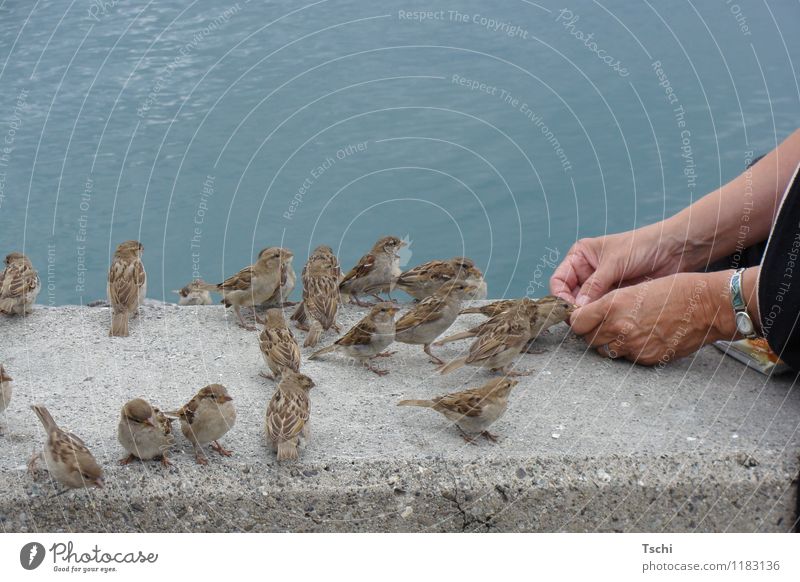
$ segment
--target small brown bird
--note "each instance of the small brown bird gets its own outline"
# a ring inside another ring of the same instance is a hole
[[[193,444],[197,463],[206,465],[208,461],[202,449],[202,445],[212,443],[211,447],[223,456],[230,456],[233,452],[222,447],[217,440],[223,436],[234,426],[236,419],[236,413],[232,399],[224,385],[218,384],[211,384],[201,389],[184,407],[174,413],[167,413],[168,416],[175,416],[180,419],[182,432],[187,439]]]
[[[0,312],[9,315],[24,315],[30,313],[41,288],[41,283],[37,272],[33,267],[31,261],[22,253],[14,252],[7,255],[5,259],[5,268],[0,277]]]
[[[122,243],[118,246],[109,269],[107,292],[112,311],[112,320],[109,336],[124,337],[129,336],[129,318],[136,314],[146,295],[147,282],[146,273],[141,258],[143,250],[143,246],[139,241],[131,240]]]
[[[179,290],[172,291],[179,295],[178,304],[182,306],[203,305],[211,305],[213,302],[210,293],[207,289],[207,285],[202,279],[198,279],[191,282]]]
[[[439,370],[441,374],[446,374],[466,365],[481,367],[494,371],[499,371],[508,376],[528,375],[528,372],[511,371],[516,358],[525,348],[528,342],[533,336],[531,323],[536,314],[536,304],[530,299],[522,298],[516,308],[498,315],[481,325],[478,333],[466,356],[458,358],[443,366]],[[435,343],[439,345],[445,341]]]
[[[338,333],[339,329],[336,320],[339,303],[339,291],[338,287],[341,274],[338,260],[331,248],[325,245],[321,245],[315,249],[302,271],[303,291],[303,300],[297,307],[291,319],[297,322],[297,327],[309,332],[304,343],[304,347],[311,347],[316,346],[322,333],[333,327]]]
[[[460,392],[452,393],[429,400],[401,400],[397,406],[413,406],[430,408],[442,414],[451,421],[455,423],[468,443],[473,443],[476,435],[481,435],[493,442],[497,441],[497,436],[488,432],[488,427],[501,418],[507,409],[508,397],[512,389],[517,385],[518,381],[503,377],[491,380],[481,387]]]
[[[532,337],[526,349],[530,352],[536,339],[552,326],[567,320],[576,307],[572,304],[560,298],[553,296],[546,296],[537,300],[524,299],[527,301],[533,301],[536,307],[535,313],[531,323],[531,329]],[[490,321],[494,318],[510,311],[520,305],[520,298],[495,302],[481,306],[465,309],[460,313],[478,313],[488,315],[490,319],[466,331],[454,334],[434,343],[434,345],[441,346],[451,342],[478,336],[485,327],[493,325]]]
[[[418,300],[431,296],[443,283],[453,280],[463,280],[473,285],[475,289],[470,295],[469,299],[480,299],[485,297],[487,292],[487,286],[482,273],[475,265],[471,259],[464,257],[455,257],[446,261],[436,260],[425,263],[401,274],[397,280],[396,287]]]
[[[122,408],[117,432],[118,440],[125,450],[129,453],[127,457],[121,460],[119,464],[126,465],[138,458],[143,461],[160,458],[164,467],[171,465],[167,455],[169,449],[174,443],[171,424],[172,420],[157,408],[152,406],[145,400],[137,398],[127,402]]]
[[[350,301],[360,306],[371,306],[362,302],[358,299],[358,295],[369,294],[375,297],[379,301],[383,301],[378,293],[385,292],[390,296],[400,272],[398,251],[407,244],[395,236],[386,236],[377,241],[370,252],[362,257],[356,266],[343,277],[339,285],[340,292],[350,297]]]
[[[290,371],[284,374],[268,405],[266,413],[266,432],[279,461],[298,459],[298,447],[304,447],[310,435],[309,427],[310,405],[309,392],[315,385],[312,379],[305,375]]]
[[[271,247],[262,251],[259,255],[256,263],[243,269],[223,282],[216,285],[204,284],[205,289],[219,293],[223,296],[222,302],[227,307],[232,307],[239,321],[240,326],[248,330],[255,330],[255,327],[246,323],[240,311],[241,307],[253,307],[261,304],[270,299],[280,287],[284,263],[291,260],[293,253],[289,250],[278,247]]]
[[[42,451],[33,455],[28,464],[28,468],[31,474],[35,474],[37,469],[36,465],[38,460],[43,459],[51,476],[57,481],[66,487],[71,489],[91,487],[103,487],[103,472],[93,456],[81,439],[74,435],[59,428],[46,408],[39,405],[32,405],[32,409],[36,414],[46,431],[47,439]]]
[[[287,369],[298,373],[301,362],[301,356],[299,347],[285,320],[281,309],[275,308],[267,310],[264,328],[259,337],[259,346],[265,362],[273,375],[262,372],[262,376],[271,380],[279,380]]]
[[[282,249],[279,247],[269,247],[264,249],[259,253],[259,257],[264,254],[273,252],[277,249],[282,250],[287,258],[281,262],[280,285],[275,291],[261,306],[266,308],[281,307],[286,307],[295,304],[287,300],[294,289],[296,282],[296,275],[292,265],[293,254],[286,249]]]
[[[13,378],[8,375],[3,365],[0,363],[0,415],[4,412],[10,404],[13,392]]]
[[[432,342],[452,325],[458,316],[461,302],[465,298],[475,291],[475,286],[463,280],[452,280],[446,282],[436,290],[434,294],[424,299],[418,304],[414,306],[396,322],[395,341],[403,343],[423,346],[423,350],[435,364],[445,364],[442,360],[431,353],[430,348]]]
[[[380,376],[388,375],[388,371],[373,367],[369,362],[371,358],[392,356],[393,352],[383,352],[395,339],[395,327],[394,314],[400,309],[390,303],[384,302],[375,304],[367,315],[333,344],[312,354],[308,359],[313,360],[324,354],[336,351],[340,351],[355,359],[367,369]]]

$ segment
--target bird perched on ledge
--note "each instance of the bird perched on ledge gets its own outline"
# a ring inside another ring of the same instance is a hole
[[[498,437],[488,432],[488,427],[504,415],[507,409],[508,397],[512,389],[517,385],[518,381],[502,377],[491,380],[481,387],[464,391],[453,393],[427,400],[403,400],[398,402],[398,406],[413,406],[430,408],[440,413],[457,425],[467,443],[474,443],[475,435],[481,435],[495,443]]]
[[[126,465],[135,459],[148,460],[160,458],[164,467],[171,465],[167,455],[169,449],[174,443],[174,437],[172,433],[172,419],[143,399],[137,398],[126,403],[122,408],[117,433],[119,442],[128,453],[127,457],[121,460],[119,464]]]
[[[280,289],[283,264],[291,260],[293,254],[290,250],[277,247],[269,247],[260,253],[256,262],[252,265],[245,268],[217,285],[203,284],[202,288],[219,293],[223,296],[222,302],[227,307],[232,307],[239,321],[239,325],[245,329],[253,331],[255,327],[246,323],[240,311],[241,307],[254,307],[263,303],[271,298],[276,291]]]
[[[294,289],[296,282],[296,275],[292,265],[293,254],[287,254],[285,260],[281,261],[280,281],[280,285],[275,291],[261,306],[266,308],[283,307],[294,305],[294,303],[288,301],[288,298]],[[277,249],[287,251],[278,247],[269,247],[264,249],[259,253],[259,257],[264,254],[273,252]]]
[[[475,265],[471,259],[464,257],[455,257],[446,261],[436,260],[425,263],[403,273],[398,277],[396,285],[398,289],[402,290],[416,299],[421,300],[432,295],[443,284],[452,280],[463,280],[473,285],[475,289],[468,299],[482,299],[486,297],[487,291],[487,286],[482,273]]]
[[[308,359],[314,360],[327,353],[340,351],[361,363],[367,369],[380,376],[387,375],[388,371],[378,369],[370,365],[369,360],[378,357],[385,357],[392,356],[391,352],[386,353],[382,352],[395,340],[395,327],[394,314],[400,309],[390,303],[382,302],[373,306],[368,314],[333,344],[312,354]]]
[[[0,364],[0,413],[4,412],[10,404],[13,392],[13,378],[9,376],[2,364]]]
[[[125,337],[129,336],[129,318],[136,314],[146,295],[147,281],[146,273],[141,258],[143,250],[143,246],[139,241],[131,240],[122,243],[118,246],[109,269],[107,292],[112,311],[112,320],[109,336]]]
[[[298,459],[298,448],[305,445],[310,435],[309,427],[310,407],[309,392],[315,385],[312,379],[303,374],[288,371],[283,376],[267,407],[265,430],[279,461]]]
[[[430,352],[430,345],[434,340],[451,326],[458,316],[461,302],[476,290],[475,286],[463,280],[450,280],[439,287],[433,294],[414,306],[396,322],[395,331],[395,341],[408,344],[422,345],[425,353],[437,364],[445,363]]]
[[[68,488],[72,489],[93,487],[103,487],[103,472],[93,456],[82,440],[76,436],[59,428],[47,409],[43,406],[33,404],[32,409],[37,415],[47,434],[47,440],[42,451],[34,454],[28,463],[28,469],[31,474],[35,474],[37,469],[37,461],[43,459],[52,478]]]
[[[33,267],[31,261],[23,253],[13,252],[6,256],[4,270],[0,275],[0,312],[9,315],[24,315],[30,313],[41,288],[41,283],[37,272]]]
[[[301,364],[301,356],[299,347],[284,318],[282,310],[277,308],[267,310],[264,328],[259,337],[259,345],[264,360],[271,372],[272,376],[262,372],[263,377],[273,380],[280,380],[286,370],[298,372]]]
[[[525,349],[527,344],[533,338],[532,323],[536,315],[537,306],[531,299],[523,298],[516,307],[507,312],[503,312],[481,325],[467,355],[451,361],[439,369],[441,374],[446,374],[467,365],[486,368],[492,371],[499,371],[506,375],[518,376],[529,374],[525,372],[517,372],[511,370],[517,356]],[[457,336],[452,336],[434,344],[439,346]]]
[[[312,347],[316,346],[322,333],[333,327],[338,333],[339,329],[336,320],[339,303],[339,291],[338,287],[341,274],[338,260],[331,248],[325,245],[320,245],[314,251],[305,265],[301,276],[303,283],[303,298],[291,318],[295,321],[298,328],[308,332],[303,347]]]
[[[211,305],[213,302],[206,283],[202,279],[198,279],[191,282],[179,290],[172,291],[179,295],[178,304],[182,306],[201,305]]]
[[[220,384],[211,384],[201,389],[185,406],[175,412],[167,413],[168,416],[175,416],[180,419],[182,432],[187,439],[193,444],[197,463],[205,466],[209,462],[202,450],[202,445],[212,442],[212,448],[224,456],[230,456],[233,452],[222,447],[217,440],[223,436],[232,428],[236,420],[236,411],[226,388]]]
[[[358,300],[358,295],[369,294],[381,301],[379,293],[384,292],[390,296],[400,272],[398,251],[407,244],[395,236],[385,236],[377,241],[370,252],[362,257],[357,264],[341,280],[339,288],[342,293],[349,296],[351,303],[355,303],[360,306],[371,306]]]

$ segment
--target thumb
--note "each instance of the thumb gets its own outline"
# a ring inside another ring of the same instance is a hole
[[[613,294],[605,296],[599,300],[583,307],[579,307],[570,315],[569,324],[573,332],[577,335],[582,336],[587,334],[602,324],[608,315],[609,303],[609,298],[613,297]]]
[[[593,274],[584,281],[574,303],[579,307],[584,306],[602,297],[611,287],[616,282],[612,268],[606,264],[601,264]]]

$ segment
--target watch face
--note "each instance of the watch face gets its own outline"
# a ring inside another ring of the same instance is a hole
[[[738,332],[743,335],[748,336],[754,333],[754,327],[752,322],[749,316],[746,312],[738,312],[735,317],[736,325]]]

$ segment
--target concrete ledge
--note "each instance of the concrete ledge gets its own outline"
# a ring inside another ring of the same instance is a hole
[[[659,371],[601,359],[562,326],[538,342],[547,352],[523,357],[520,366],[538,372],[523,380],[511,400],[509,412],[493,429],[503,437],[498,444],[466,445],[445,419],[428,410],[396,408],[395,403],[403,397],[427,397],[483,383],[488,374],[469,369],[438,377],[418,347],[394,344],[399,354],[380,363],[392,372],[381,379],[338,356],[303,364],[303,370],[318,382],[312,396],[312,441],[297,464],[279,466],[264,440],[263,416],[273,385],[257,375],[262,368],[256,333],[240,329],[216,306],[200,308],[148,303],[132,326],[130,339],[108,339],[109,310],[101,307],[40,307],[27,319],[0,318],[0,358],[16,381],[16,392],[4,419],[0,465],[0,526],[7,531],[790,531],[796,519],[800,402],[793,378],[767,379],[709,348]],[[179,436],[170,472],[153,463],[116,466],[123,453],[114,436],[122,402],[139,395],[166,409],[182,404],[200,387],[215,380],[226,384],[234,397],[240,418],[222,443],[236,454],[224,459],[211,452],[209,467],[196,466],[189,445]],[[44,474],[35,483],[24,471],[25,462],[44,437],[29,406],[33,401],[47,404],[58,422],[83,438],[106,469],[106,489],[58,495]],[[364,311],[346,307],[339,322],[351,326]],[[438,349],[443,358],[455,357],[467,344],[463,342]],[[461,317],[454,331],[475,323],[480,316]]]

